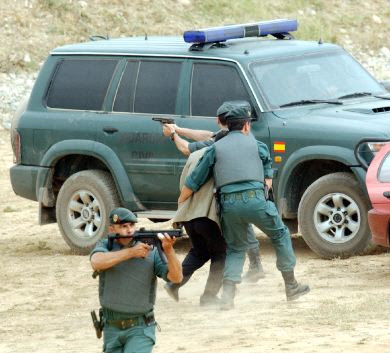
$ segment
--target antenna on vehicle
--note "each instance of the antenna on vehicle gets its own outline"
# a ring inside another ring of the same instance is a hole
[[[93,35],[89,36],[89,38],[91,41],[104,40],[109,40],[109,38],[108,33],[106,36],[102,35]]]

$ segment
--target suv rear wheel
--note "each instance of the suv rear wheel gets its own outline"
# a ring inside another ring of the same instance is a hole
[[[367,219],[368,205],[369,203],[358,182],[352,174],[339,172],[323,176],[310,185],[303,195],[299,205],[298,216],[300,230],[304,239],[311,249],[324,258],[345,257],[361,253],[368,247],[371,237]]]
[[[119,200],[114,182],[110,174],[104,171],[98,170],[86,170],[71,175],[63,184],[58,195],[56,206],[56,215],[58,224],[63,237],[66,242],[76,253],[85,254],[89,252],[100,238],[106,233],[108,226],[108,216],[110,211],[119,205]]]

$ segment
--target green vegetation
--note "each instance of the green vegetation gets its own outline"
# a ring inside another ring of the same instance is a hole
[[[239,1],[229,0],[99,0],[2,0],[0,6],[2,17],[2,30],[0,34],[0,72],[8,72],[20,70],[36,70],[52,48],[62,45],[87,40],[90,35],[95,34],[107,35],[111,37],[141,35],[181,35],[185,29],[281,18],[297,18],[300,23],[300,29],[296,34],[296,38],[317,40],[321,38],[325,41],[353,47],[357,51],[371,51],[375,53],[384,46],[390,47],[388,35],[390,31],[390,8],[388,0],[373,0],[369,1],[359,0],[277,0],[267,1],[243,0]]]

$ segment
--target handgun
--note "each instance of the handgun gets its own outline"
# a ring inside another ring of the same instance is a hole
[[[160,122],[162,124],[174,124],[175,122],[175,120],[171,118],[165,118],[153,117],[152,120],[155,121]]]
[[[95,328],[96,335],[99,340],[102,336],[102,317],[100,314],[100,319],[101,321],[98,320],[96,314],[94,310],[92,311],[91,312],[91,316],[94,328]]]

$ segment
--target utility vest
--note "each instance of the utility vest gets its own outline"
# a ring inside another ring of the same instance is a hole
[[[107,270],[103,271],[99,277],[99,299],[102,307],[115,311],[132,314],[144,314],[152,310],[155,302],[157,278],[154,272],[154,257],[157,250],[153,249],[146,258],[136,258],[127,260]],[[112,251],[120,250],[119,245],[115,243],[114,247]]]
[[[260,159],[258,151],[258,145],[256,140],[251,134],[245,135],[239,132],[230,132],[228,135],[215,143],[216,162],[214,166],[214,176],[216,187],[220,188],[225,185],[237,183],[245,181],[255,181],[264,182],[264,172],[262,160]]]

